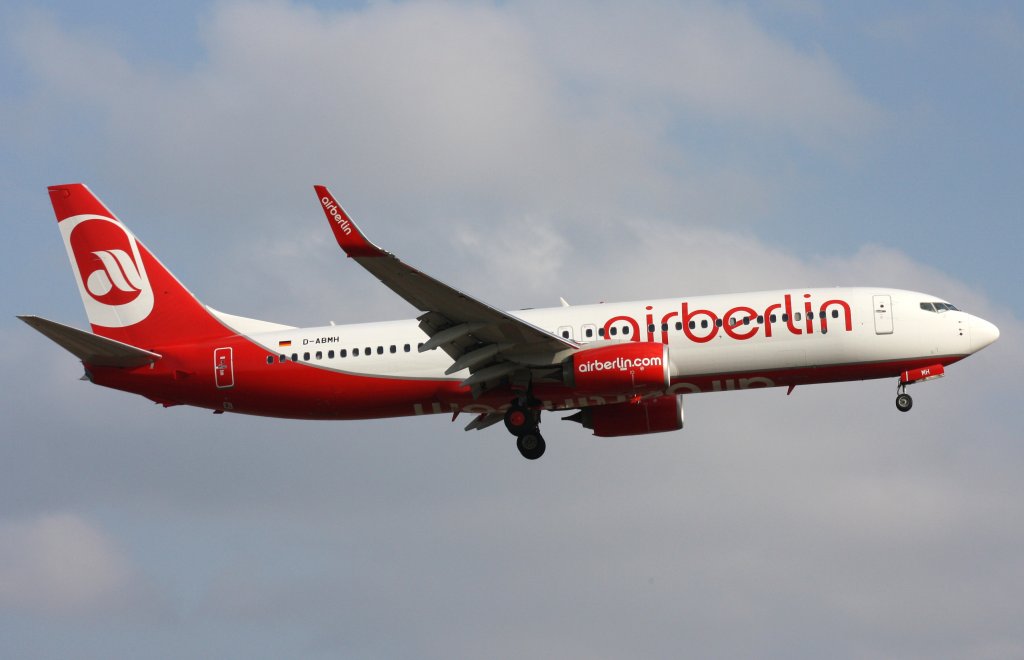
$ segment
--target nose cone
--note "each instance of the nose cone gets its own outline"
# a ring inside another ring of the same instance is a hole
[[[976,317],[972,317],[970,326],[971,344],[971,353],[976,352],[986,347],[998,339],[1000,335],[998,328],[993,324],[983,319]]]

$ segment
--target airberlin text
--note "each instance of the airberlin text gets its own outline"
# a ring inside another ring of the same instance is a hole
[[[616,370],[619,371],[627,371],[631,369],[662,365],[662,359],[658,357],[630,359],[619,357],[614,360],[603,361],[594,360],[577,365],[579,373],[585,373]]]
[[[760,334],[767,338],[780,333],[795,335],[825,334],[834,330],[853,331],[851,306],[846,301],[839,299],[828,300],[818,305],[812,304],[810,293],[804,293],[802,306],[793,300],[793,295],[785,294],[782,301],[770,304],[763,311],[747,306],[735,306],[720,315],[711,309],[692,308],[689,302],[682,301],[679,311],[666,312],[657,323],[654,308],[648,305],[644,324],[631,316],[623,315],[608,319],[604,324],[603,337],[609,337],[611,329],[624,322],[633,330],[630,340],[669,343],[669,328],[679,327],[687,339],[694,343],[706,343],[716,338],[720,333],[738,341],[748,340]],[[830,318],[840,327],[829,327]]]
[[[332,221],[336,223],[344,234],[348,235],[352,232],[350,222],[343,212],[331,198],[327,196],[323,196],[320,200],[324,208],[331,217]]]

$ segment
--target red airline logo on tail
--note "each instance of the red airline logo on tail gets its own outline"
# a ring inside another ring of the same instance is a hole
[[[71,245],[85,288],[95,301],[108,306],[124,305],[136,300],[149,283],[144,279],[142,267],[134,261],[131,240],[120,226],[108,221],[90,220],[78,224],[70,236]],[[103,249],[95,248],[103,245]]]
[[[138,323],[148,317],[154,307],[154,294],[135,239],[123,225],[110,218],[92,215],[79,215],[62,220],[59,225],[67,246],[91,324],[107,327],[124,327]]]

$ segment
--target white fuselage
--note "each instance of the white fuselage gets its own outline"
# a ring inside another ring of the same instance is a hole
[[[584,344],[644,341],[668,343],[673,383],[696,377],[741,374],[756,378],[761,373],[926,359],[949,363],[987,345],[989,323],[960,311],[926,311],[920,303],[945,302],[934,296],[909,291],[880,288],[838,288],[785,290],[522,310],[510,313],[541,328]],[[357,375],[459,381],[470,375],[465,371],[445,375],[453,360],[441,350],[417,352],[417,346],[428,339],[415,320],[281,330],[248,335],[254,342],[290,360]],[[763,380],[734,385],[725,389],[782,384]],[[699,385],[683,386],[676,391],[703,391]],[[978,336],[972,345],[972,329]]]

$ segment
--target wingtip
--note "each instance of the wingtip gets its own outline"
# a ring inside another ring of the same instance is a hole
[[[383,251],[367,239],[355,223],[326,187],[317,183],[314,187],[320,204],[328,220],[339,246],[344,250],[349,257],[362,257],[383,256]]]

